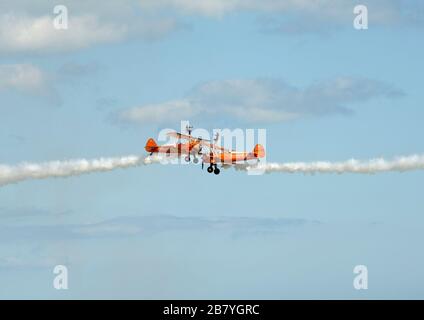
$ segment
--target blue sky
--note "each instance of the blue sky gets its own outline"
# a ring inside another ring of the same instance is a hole
[[[267,128],[267,160],[272,162],[361,159],[423,153],[423,92],[421,86],[424,50],[422,39],[424,25],[423,6],[414,1],[360,1],[369,7],[369,29],[360,31],[352,27],[354,1],[315,1],[315,6],[299,0],[285,1],[146,1],[130,0],[106,4],[96,1],[62,1],[69,9],[69,30],[52,30],[54,1],[3,1],[0,7],[0,140],[2,164],[137,154],[143,154],[145,141],[165,127],[179,129],[179,120],[190,120],[195,127]],[[35,180],[0,187],[0,298],[422,298],[424,261],[420,253],[423,234],[422,171],[370,175],[331,175],[273,174],[253,177],[231,169],[216,177],[201,171],[199,166],[164,166],[154,165],[63,179]],[[65,264],[69,270],[69,291],[58,291],[52,287],[54,265]],[[366,264],[369,271],[369,290],[357,291],[352,287],[354,265]],[[138,117],[124,117],[132,109]]]

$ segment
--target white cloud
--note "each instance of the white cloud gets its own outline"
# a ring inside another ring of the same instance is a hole
[[[154,9],[159,10],[165,8],[171,8],[183,14],[196,15],[202,15],[212,17],[221,17],[227,14],[238,12],[254,12],[260,14],[279,16],[286,19],[289,18],[284,24],[285,31],[293,30],[302,27],[303,23],[309,24],[311,20],[320,22],[325,25],[331,24],[335,22],[351,26],[353,17],[353,9],[359,2],[355,0],[282,0],[170,0],[140,0],[141,6],[147,9]],[[378,25],[406,23],[408,24],[414,15],[414,6],[421,6],[421,4],[415,3],[411,5],[404,1],[400,0],[377,0],[369,1],[365,0],[360,3],[367,6],[372,17],[373,24]]]
[[[329,114],[342,114],[351,113],[350,105],[360,102],[365,102],[374,98],[381,97],[392,98],[403,94],[389,85],[382,82],[364,78],[341,77],[313,84],[305,88],[297,88],[277,79],[239,79],[207,82],[196,87],[184,98],[165,102],[160,104],[139,106],[119,113],[122,120],[139,123],[171,123],[182,120],[191,120],[195,118],[226,118],[238,121],[252,123],[261,123],[282,122],[302,117],[319,116]]]
[[[137,216],[121,216],[116,218],[95,223],[60,224],[52,225],[48,225],[44,223],[34,224],[20,224],[8,226],[0,225],[0,240],[4,243],[12,242],[16,239],[32,242],[44,240],[53,241],[71,239],[80,239],[104,237],[110,237],[147,236],[156,234],[160,232],[180,232],[204,230],[209,230],[213,232],[226,232],[232,234],[261,234],[280,233],[295,228],[310,226],[317,226],[321,224],[319,221],[308,220],[295,218],[273,218],[263,217],[259,218],[251,217],[235,217],[221,216],[213,218],[187,217],[181,217],[170,215],[153,215],[143,216],[139,215]],[[21,259],[13,257],[8,257],[4,258],[0,257],[0,268],[3,266],[12,266],[21,264]]]
[[[252,11],[261,12],[266,11],[270,12],[275,11],[285,11],[291,9],[305,9],[310,10],[317,7],[319,1],[312,2],[307,0],[286,0],[282,1],[268,0],[204,0],[200,1],[196,0],[140,0],[141,6],[147,9],[160,9],[165,7],[174,9],[186,14],[197,14],[209,16],[219,16],[236,11]]]
[[[159,38],[166,35],[179,27],[175,18],[158,13],[153,15],[144,14],[137,0],[124,0],[117,2],[101,2],[93,0],[76,0],[72,1],[66,0],[59,3],[68,8],[68,29],[55,30],[53,22],[55,17],[53,9],[57,3],[45,0],[35,1],[22,0],[22,2],[10,1],[1,1],[0,6],[0,53],[30,52],[43,53],[71,51],[99,44],[115,43],[131,38],[137,38],[149,40]]]
[[[158,39],[178,29],[185,15],[212,17],[222,17],[230,13],[252,12],[263,18],[261,28],[265,31],[289,33],[319,32],[323,30],[335,29],[335,25],[340,26],[352,27],[353,8],[358,2],[354,0],[340,1],[336,0],[200,0],[124,0],[117,2],[101,2],[94,0],[63,0],[60,4],[67,5],[69,14],[69,30],[57,30],[53,28],[53,8],[56,3],[46,0],[35,1],[23,0],[18,2],[9,0],[0,2],[0,53],[29,52],[60,52],[78,49],[98,44],[113,43],[131,38],[146,39]],[[399,0],[376,0],[362,2],[369,7],[372,25],[423,25],[423,16],[416,13],[423,9],[423,4],[412,4]]]
[[[27,95],[34,97],[40,98],[49,103],[55,105],[60,105],[62,102],[58,89],[60,84],[69,84],[71,80],[77,80],[81,82],[82,78],[97,70],[95,64],[84,64],[68,63],[64,65],[56,71],[47,71],[35,65],[23,63],[24,64],[10,64],[0,65],[0,93],[15,93]]]
[[[21,92],[35,94],[44,94],[48,91],[49,87],[47,77],[44,72],[37,67],[29,64],[12,64],[10,65],[0,65],[0,90],[15,90]]]
[[[121,119],[129,121],[154,123],[161,122],[165,119],[167,119],[170,121],[178,121],[183,118],[187,117],[191,117],[195,115],[199,112],[189,101],[185,100],[176,100],[158,104],[146,105],[140,108],[136,107],[128,110],[123,111],[120,115]]]
[[[17,256],[12,256],[0,257],[0,269],[10,269],[17,270],[15,269],[36,268],[50,268],[58,263],[55,258],[43,257],[37,257],[33,254],[29,257],[28,255],[24,256],[21,255]]]
[[[40,51],[44,50],[53,51],[66,51],[68,50],[82,48],[92,44],[118,41],[127,35],[128,31],[126,26],[104,23],[100,23],[99,19],[95,16],[89,15],[71,17],[69,21],[69,28],[66,30],[58,30],[53,27],[53,16],[29,17],[31,16],[8,14],[3,14],[0,18],[0,51],[7,52],[17,52]]]

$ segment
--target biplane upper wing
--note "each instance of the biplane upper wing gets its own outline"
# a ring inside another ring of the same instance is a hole
[[[173,137],[179,139],[185,139],[189,140],[195,138],[189,135],[184,134],[177,132],[170,132],[166,134],[171,137]]]
[[[196,140],[204,142],[210,142],[210,140],[206,139],[202,139],[201,137],[197,138],[193,136],[185,134],[180,133],[175,131],[171,132],[168,132],[167,135],[171,137],[174,137],[179,139]]]
[[[212,149],[218,150],[222,152],[228,152],[228,150],[224,148],[212,143],[211,141],[207,139],[197,138],[190,135],[184,134],[177,132],[173,131],[175,132],[171,132],[167,133],[168,136],[173,137],[178,139],[195,140],[196,140],[200,145],[208,147]]]

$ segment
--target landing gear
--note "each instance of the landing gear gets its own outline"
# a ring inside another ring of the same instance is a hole
[[[186,156],[185,159],[186,162],[190,162],[190,156]]]
[[[216,164],[211,164],[207,169],[208,172],[211,173],[213,172],[216,176],[217,175],[220,173],[220,169],[218,168]]]
[[[197,164],[199,160],[197,159],[199,158],[194,157],[193,162],[195,164]]]

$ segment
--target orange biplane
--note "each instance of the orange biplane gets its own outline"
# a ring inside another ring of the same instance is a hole
[[[209,164],[207,171],[210,173],[214,172],[215,174],[219,174],[220,170],[217,166],[219,163],[223,166],[229,166],[234,165],[251,160],[258,160],[265,156],[265,149],[261,144],[257,144],[254,148],[252,152],[240,152],[230,151],[225,149],[217,153],[212,151],[208,154],[203,155],[202,162],[202,169],[205,162]]]
[[[238,152],[228,150],[217,145],[218,135],[215,138],[213,142],[203,139],[200,137],[196,138],[191,135],[192,127],[187,126],[188,135],[176,132],[171,132],[167,135],[181,140],[181,139],[188,141],[184,143],[179,142],[174,145],[159,145],[151,138],[146,142],[145,150],[151,154],[163,154],[167,156],[175,155],[179,157],[184,156],[187,162],[191,162],[191,156],[193,156],[193,163],[198,163],[199,160],[197,156],[201,156],[203,170],[205,164],[209,164],[207,171],[210,173],[214,172],[217,176],[220,172],[220,169],[218,168],[218,164],[224,167],[235,165],[251,160],[259,160],[261,158],[265,157],[265,150],[263,146],[259,144],[255,146],[252,152]],[[203,153],[203,147],[207,147],[210,152]]]
[[[193,156],[193,162],[196,164],[199,160],[197,156],[201,156],[203,147],[204,146],[212,147],[213,145],[209,140],[205,140],[200,137],[196,138],[191,135],[192,129],[194,127],[188,126],[186,128],[188,135],[177,132],[170,132],[166,135],[179,139],[187,140],[187,142],[183,143],[180,142],[176,144],[172,145],[157,145],[154,139],[150,138],[146,143],[145,150],[151,154],[149,155],[158,154],[163,154],[167,156],[173,156],[175,155],[179,157],[184,156],[186,162],[191,162],[191,156]],[[214,138],[217,140],[218,137]]]

